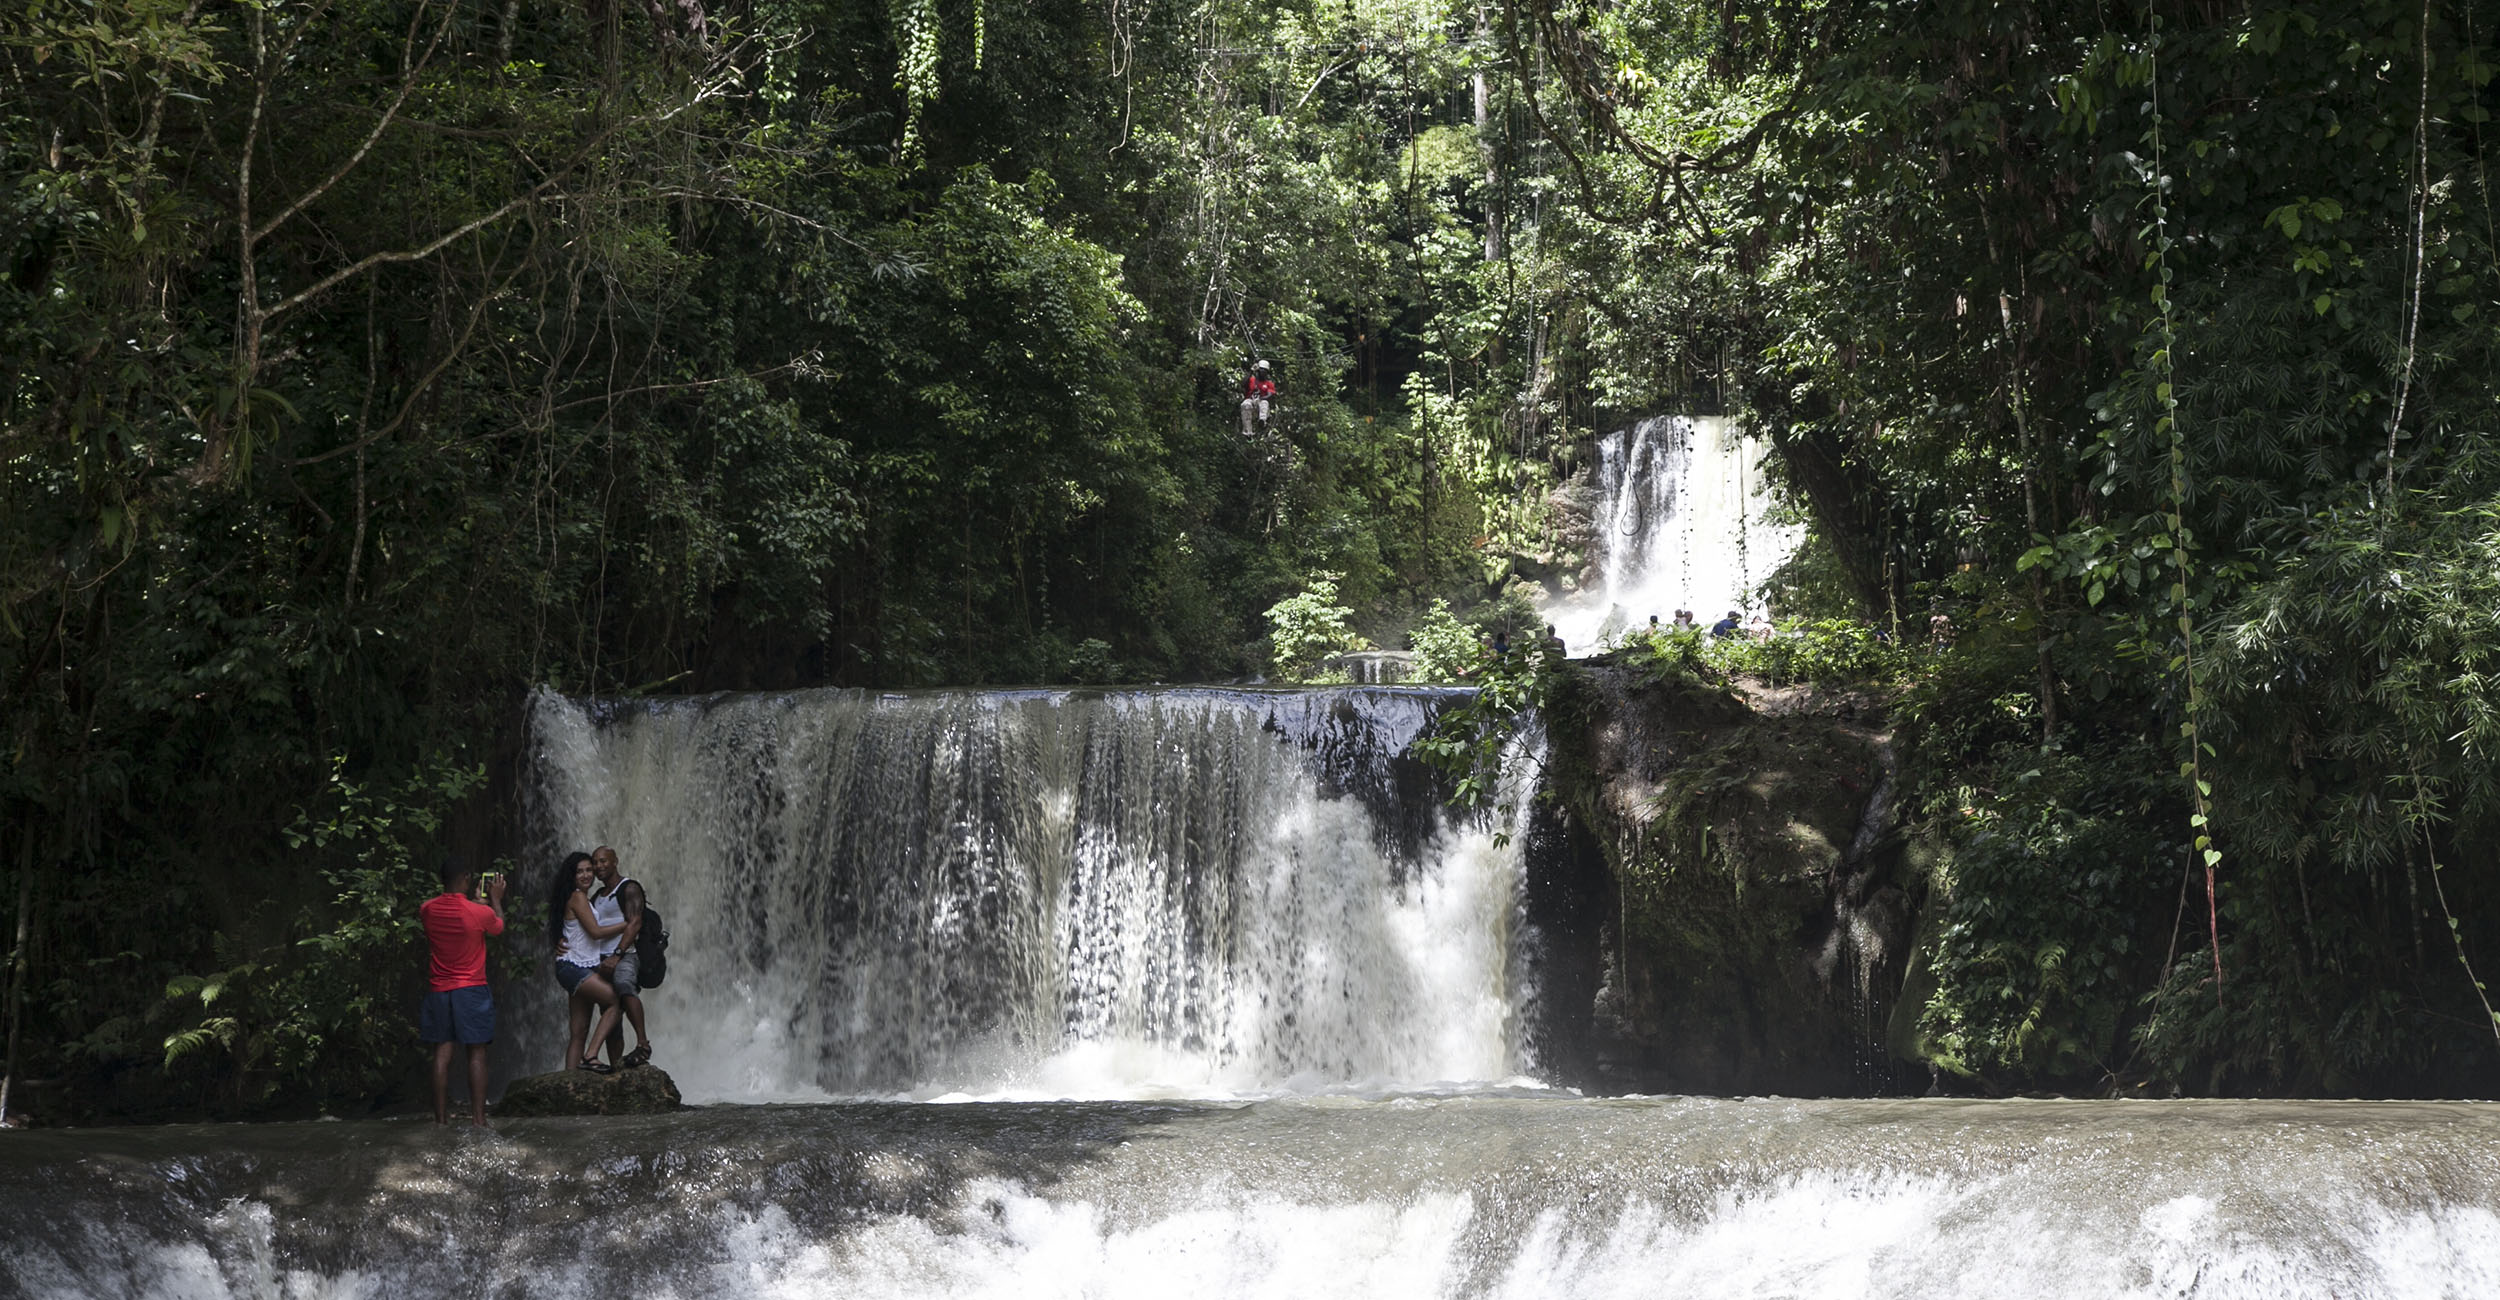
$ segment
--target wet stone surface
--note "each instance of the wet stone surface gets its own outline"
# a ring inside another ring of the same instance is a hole
[[[559,1071],[512,1080],[493,1112],[498,1118],[669,1113],[683,1106],[679,1090],[668,1074],[655,1066],[642,1066],[604,1075],[583,1070]]]

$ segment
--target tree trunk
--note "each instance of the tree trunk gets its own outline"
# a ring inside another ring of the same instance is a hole
[[[1473,111],[1476,140],[1484,168],[1485,194],[1485,214],[1484,257],[1488,264],[1501,262],[1506,250],[1501,198],[1501,175],[1493,121],[1490,76],[1480,60],[1472,73]],[[1476,15],[1475,34],[1479,58],[1491,45],[1488,11],[1480,7]]]
[[[27,973],[34,864],[35,826],[30,819],[25,831],[20,859],[19,880],[14,939],[10,957],[5,1061],[0,1063],[0,1125],[6,1124],[18,1060],[23,991]]]
[[[1886,563],[1882,521],[1886,507],[1879,485],[1861,463],[1853,460],[1837,436],[1792,425],[1771,429],[1772,444],[1803,494],[1824,538],[1828,541],[1871,617],[1896,605],[1907,576]]]

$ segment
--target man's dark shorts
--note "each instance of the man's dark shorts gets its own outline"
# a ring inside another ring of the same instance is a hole
[[[446,991],[429,991],[420,1005],[418,1024],[420,1040],[429,1043],[485,1044],[494,1041],[496,1026],[496,1011],[489,987],[484,984]]]

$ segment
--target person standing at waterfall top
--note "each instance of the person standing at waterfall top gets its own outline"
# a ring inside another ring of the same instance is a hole
[[[631,1069],[648,1063],[652,1055],[639,983],[640,965],[636,945],[644,915],[645,895],[639,883],[621,874],[616,850],[602,845],[592,853],[591,865],[599,883],[590,900],[594,916],[601,927],[622,922],[624,927],[612,940],[604,940],[599,971],[615,992],[615,1002],[605,1010],[584,1047],[585,1058],[596,1054],[599,1044],[605,1043],[613,1066]],[[618,1022],[620,1014],[631,1023],[637,1042],[633,1051],[622,1055],[623,1031]]]
[[[455,1042],[466,1047],[472,1125],[486,1128],[487,1049],[496,1035],[496,1013],[485,970],[485,938],[505,931],[502,904],[506,883],[500,872],[488,879],[484,905],[468,897],[473,878],[469,867],[455,860],[445,862],[438,873],[442,892],[419,906],[420,918],[430,954],[428,989],[419,1007],[419,1038],[434,1046],[431,1075],[434,1118],[438,1126],[448,1126],[448,1078]]]
[[[1738,610],[1729,610],[1725,618],[1710,627],[1710,635],[1716,638],[1729,638],[1737,635],[1741,628],[1741,616]]]
[[[1242,430],[1245,435],[1252,433],[1254,422],[1263,426],[1270,418],[1272,402],[1276,393],[1276,386],[1272,379],[1270,362],[1261,358],[1254,363],[1243,384],[1244,397],[1241,406]]]

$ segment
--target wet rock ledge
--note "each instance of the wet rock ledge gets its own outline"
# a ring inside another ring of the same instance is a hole
[[[1598,968],[1588,1006],[1592,1087],[1608,1091],[1847,1096],[1904,1092],[1927,1081],[1894,1058],[1888,1042],[1923,887],[1907,867],[1894,813],[1892,738],[1879,701],[1686,678],[1598,660],[1568,676],[1549,713],[1552,791],[1605,861],[1606,894],[1598,900]]]
[[[643,1066],[601,1075],[581,1070],[559,1071],[511,1080],[493,1112],[497,1118],[668,1113],[683,1107],[681,1094],[668,1074],[655,1066]]]

